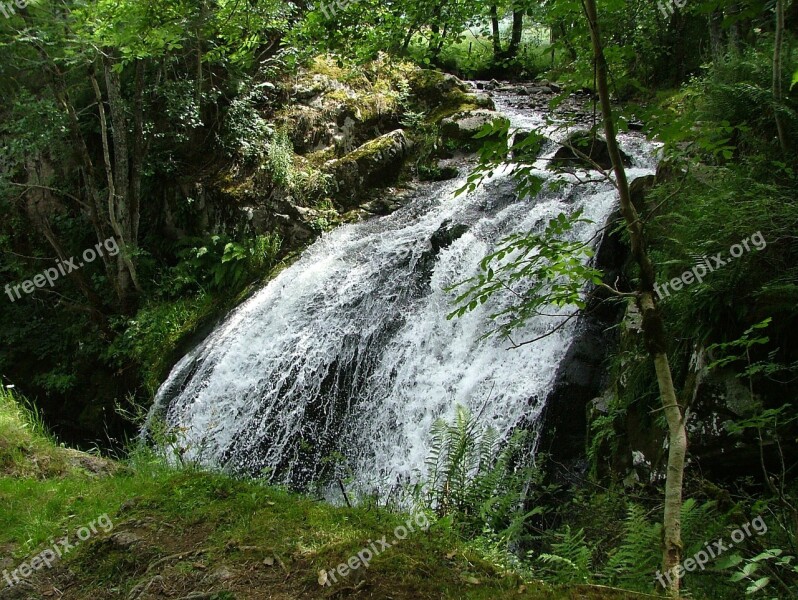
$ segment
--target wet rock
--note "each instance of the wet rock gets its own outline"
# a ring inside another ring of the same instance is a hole
[[[475,140],[474,137],[484,126],[498,120],[504,124],[509,124],[508,118],[499,112],[483,109],[464,111],[443,120],[441,124],[441,133],[443,138],[457,141],[462,143],[467,147],[477,147],[482,144],[482,140]]]
[[[534,162],[538,157],[543,147],[549,140],[544,136],[536,132],[522,129],[515,132],[511,144],[511,148],[514,158],[524,161]]]
[[[593,136],[588,132],[577,132],[571,136],[564,142],[562,147],[557,151],[550,164],[551,169],[596,169],[596,164],[605,171],[612,169],[612,163],[606,141],[597,136]],[[631,165],[630,157],[621,151],[621,157],[625,166]]]
[[[422,287],[426,287],[430,281],[436,260],[441,251],[450,246],[458,239],[464,235],[469,229],[467,225],[461,224],[452,225],[450,220],[446,220],[441,225],[437,231],[430,237],[430,249],[424,252],[418,261],[415,267],[415,271],[420,275],[420,282]]]
[[[419,165],[418,172],[418,177],[420,181],[444,181],[456,178],[460,174],[460,169],[456,163],[450,160],[441,160],[429,165]]]
[[[645,209],[645,200],[648,193],[654,186],[657,178],[653,175],[646,175],[648,176],[639,177],[633,180],[629,187],[631,200],[639,214],[641,212]]]
[[[430,240],[432,251],[436,255],[443,249],[448,247],[467,232],[469,228],[464,224],[451,225],[451,221],[446,220],[433,235]]]

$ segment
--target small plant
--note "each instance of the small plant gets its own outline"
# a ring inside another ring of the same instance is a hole
[[[524,521],[540,510],[524,513],[526,491],[536,472],[523,460],[527,432],[520,430],[508,440],[501,438],[494,428],[481,426],[464,407],[458,406],[453,423],[439,420],[433,425],[431,450],[426,462],[427,478],[421,487],[418,500],[424,508],[436,513],[440,517],[451,517],[453,523],[467,537],[477,537],[489,532],[498,532],[500,537],[509,532],[518,533]]]
[[[747,560],[738,554],[730,556],[719,565],[722,568],[739,568],[730,576],[730,581],[735,583],[742,582],[746,583],[745,595],[756,595],[761,592],[774,600],[775,588],[779,587],[790,596],[782,596],[785,597],[796,598],[795,588],[790,586],[787,582],[794,582],[798,576],[798,564],[794,556],[785,554],[782,549],[776,548],[766,550]]]
[[[573,532],[567,524],[562,531],[554,534],[557,541],[551,544],[552,552],[540,554],[537,559],[541,566],[541,571],[546,579],[559,583],[587,583],[591,577],[591,564],[592,548],[588,545],[583,528]]]
[[[280,130],[274,133],[267,146],[267,168],[275,184],[286,187],[291,187],[295,177],[295,171],[293,163],[294,157],[293,145],[287,131]]]

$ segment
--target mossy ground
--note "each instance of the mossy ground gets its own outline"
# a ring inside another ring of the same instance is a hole
[[[387,535],[390,541],[394,528],[408,517],[376,508],[339,508],[254,481],[237,480],[222,474],[172,468],[144,450],[116,468],[94,469],[75,464],[68,457],[74,452],[55,445],[9,392],[0,388],[0,568],[10,572],[64,536],[75,542],[77,529],[107,514],[114,527],[100,530],[51,567],[42,569],[17,586],[0,590],[0,598],[135,599],[171,598],[175,599],[204,598],[220,600],[278,598],[486,598],[633,598],[634,594],[594,587],[557,588],[521,580],[517,575],[497,570],[440,524],[433,524],[427,532],[417,532],[375,557],[367,570],[362,567],[328,587],[318,584],[319,571],[333,569],[373,541]]]

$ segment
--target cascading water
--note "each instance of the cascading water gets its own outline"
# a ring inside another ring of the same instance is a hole
[[[567,183],[556,192],[543,192],[532,201],[516,199],[508,167],[499,171],[476,193],[454,197],[465,178],[431,186],[392,215],[341,227],[323,236],[295,263],[237,309],[207,339],[177,364],[157,395],[153,414],[162,414],[179,435],[186,456],[204,463],[252,473],[267,473],[273,480],[303,486],[324,478],[342,459],[360,489],[384,490],[400,479],[412,479],[423,471],[435,419],[452,417],[458,403],[506,436],[520,425],[535,426],[559,365],[575,335],[575,321],[536,343],[509,350],[507,340],[481,337],[492,327],[487,315],[508,299],[499,297],[459,319],[447,320],[455,294],[445,288],[478,274],[480,261],[508,234],[541,229],[557,214],[580,208],[592,223],[579,224],[573,235],[582,240],[594,238],[616,205],[614,189],[608,182],[576,184],[574,177],[547,172],[545,158],[534,165],[543,178],[562,177]],[[621,143],[634,162],[631,178],[653,172],[652,146],[639,138],[622,135]],[[524,113],[510,106],[509,97],[498,95],[497,108],[511,119],[512,127],[547,129],[541,113]],[[551,329],[562,317],[540,316],[516,334],[518,340],[531,339]],[[440,243],[441,232],[449,229],[449,244]],[[557,150],[553,143],[544,149],[544,158]]]

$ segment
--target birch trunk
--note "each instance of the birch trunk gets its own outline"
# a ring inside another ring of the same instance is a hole
[[[664,322],[654,300],[654,269],[646,249],[643,228],[637,212],[631,201],[628,182],[617,142],[609,95],[607,65],[601,41],[595,0],[584,0],[585,11],[589,22],[591,37],[596,63],[598,95],[601,103],[606,139],[619,193],[622,214],[629,232],[633,257],[640,269],[639,304],[642,316],[642,329],[647,350],[653,358],[663,411],[668,425],[669,452],[666,478],[663,523],[663,568],[665,573],[673,573],[673,568],[680,564],[682,553],[680,513],[682,505],[683,480],[687,443],[687,437],[683,410],[678,403],[666,349],[666,339]],[[674,598],[679,598],[680,579],[674,573],[668,580],[668,594]]]

